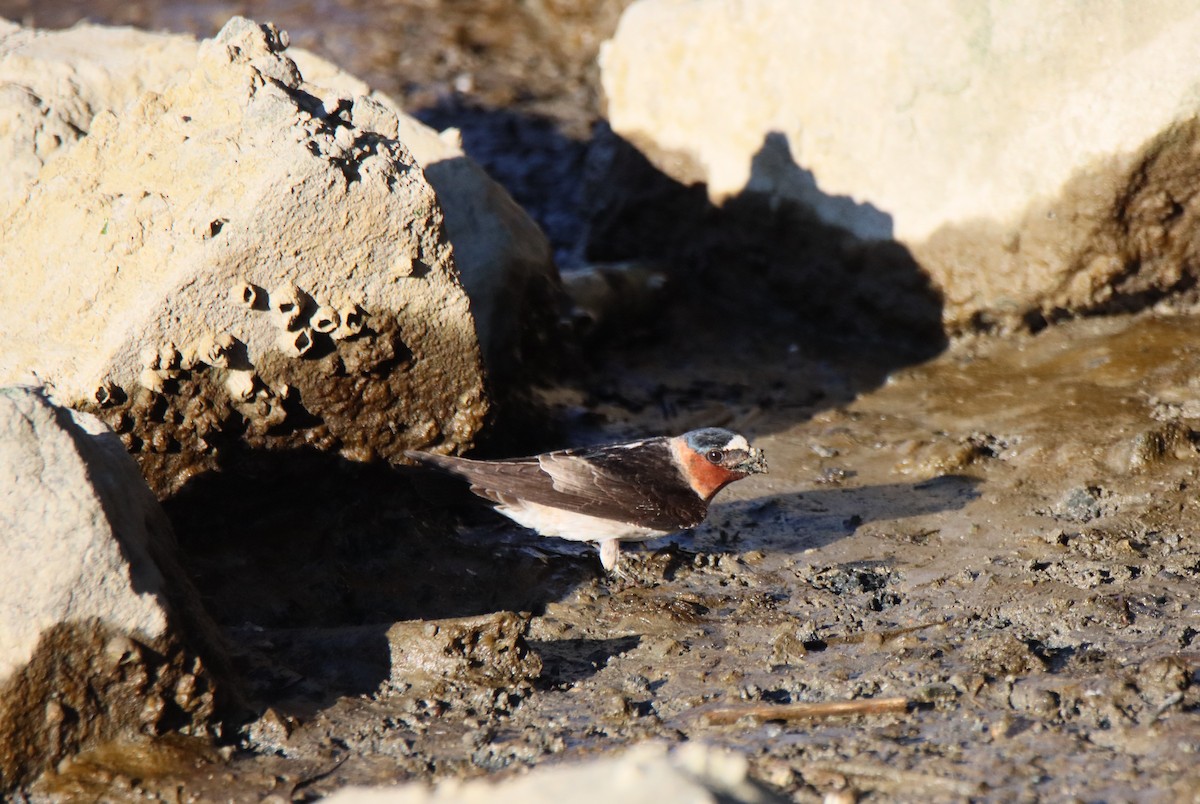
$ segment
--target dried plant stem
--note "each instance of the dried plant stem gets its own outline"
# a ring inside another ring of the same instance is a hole
[[[704,716],[707,722],[714,725],[728,725],[746,717],[762,720],[785,720],[812,719],[860,715],[869,715],[906,712],[910,705],[909,699],[902,697],[820,702],[806,702],[787,704],[752,704],[722,707],[710,710]]]

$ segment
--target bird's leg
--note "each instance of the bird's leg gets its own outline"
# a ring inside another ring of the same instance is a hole
[[[620,547],[620,542],[616,539],[609,539],[604,541],[600,542],[600,558],[603,568],[609,573],[613,572],[617,565],[619,557]]]

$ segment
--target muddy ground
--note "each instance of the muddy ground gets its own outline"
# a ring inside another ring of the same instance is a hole
[[[748,755],[755,777],[785,798],[813,802],[832,792],[880,800],[1193,800],[1200,787],[1200,610],[1196,590],[1200,577],[1200,311],[1161,310],[1063,323],[1035,333],[939,343],[868,340],[775,293],[770,280],[747,270],[736,294],[712,279],[711,266],[693,276],[677,273],[656,307],[613,335],[579,339],[570,366],[537,390],[541,410],[501,440],[533,449],[722,425],[742,431],[767,452],[772,472],[729,487],[697,530],[624,552],[625,577],[605,578],[590,548],[533,537],[480,507],[453,482],[406,470],[345,464],[314,454],[234,456],[224,474],[196,480],[166,504],[205,602],[225,628],[247,687],[248,723],[217,748],[174,739],[108,747],[65,766],[41,783],[37,796],[305,801],[348,785],[496,774],[613,751],[642,739],[701,740]],[[462,124],[490,146],[475,151],[547,225],[564,260],[580,253],[587,122],[599,115],[588,53],[611,30],[621,3],[597,3],[587,15],[488,1],[412,7],[333,1],[282,8],[290,4],[87,4],[92,19],[210,33],[232,12],[275,20],[303,43],[406,99],[440,125]],[[912,701],[906,713],[813,721],[710,724],[704,714],[716,705],[894,697]],[[39,1],[35,23],[68,25],[81,4]],[[412,52],[397,45],[397,31],[436,33]],[[0,13],[20,18],[30,4],[1,0]],[[717,267],[739,276],[736,258]]]
[[[771,474],[730,487],[698,530],[625,553],[625,579],[602,578],[594,552],[530,536],[475,510],[441,482],[346,466],[317,503],[267,501],[248,526],[260,535],[252,550],[238,509],[200,520],[185,499],[170,503],[211,608],[229,629],[259,717],[227,752],[196,759],[197,772],[180,773],[177,745],[116,753],[74,765],[45,790],[182,790],[183,798],[308,799],[347,784],[479,775],[609,751],[642,739],[704,740],[748,754],[757,777],[783,794],[805,802],[842,789],[908,799],[1184,800],[1200,786],[1196,634],[1200,633],[1196,494],[1200,316],[1144,316],[1079,322],[1022,338],[965,343],[922,365],[889,369],[837,346],[797,345],[770,333],[747,333],[732,352],[690,338],[621,353],[596,372],[607,393],[563,388],[553,394],[567,421],[615,436],[683,430],[704,421],[749,431],[770,456]],[[908,713],[815,722],[708,725],[702,714],[715,703],[811,701],[903,695],[914,702]],[[389,677],[389,653],[407,651],[410,673]],[[463,512],[457,537],[439,532],[446,511]],[[423,490],[424,507],[402,504],[410,481]],[[397,627],[398,620],[475,618]]]

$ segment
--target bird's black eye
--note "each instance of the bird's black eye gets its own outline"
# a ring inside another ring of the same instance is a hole
[[[709,451],[706,456],[709,461],[715,464],[720,463],[724,457],[723,450],[715,449]]]

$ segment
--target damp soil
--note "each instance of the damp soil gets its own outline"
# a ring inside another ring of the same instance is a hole
[[[830,794],[874,800],[1189,800],[1200,788],[1200,600],[1200,379],[1200,311],[1162,311],[1064,322],[1035,334],[965,338],[954,343],[868,339],[778,295],[773,280],[737,263],[736,249],[721,253],[736,289],[705,272],[680,275],[631,321],[577,340],[574,368],[535,390],[539,427],[502,439],[534,449],[722,426],[742,431],[767,453],[771,471],[729,487],[696,530],[623,551],[621,576],[606,577],[592,548],[530,535],[489,512],[454,482],[411,470],[349,463],[308,451],[230,455],[221,472],[195,479],[165,503],[206,608],[222,624],[244,687],[247,709],[217,744],[171,737],[109,745],[63,764],[36,787],[33,798],[309,801],[348,785],[508,774],[621,749],[640,740],[702,741],[746,755],[756,778],[786,799],[817,802]],[[569,4],[458,3],[397,5],[332,0],[324,3],[86,4],[92,19],[211,34],[231,12],[268,20],[446,125],[473,120],[514,192],[536,196],[530,207],[566,213],[551,229],[560,254],[578,254],[582,215],[570,214],[597,105],[590,60],[624,3],[595,3],[586,15]],[[704,715],[713,707],[896,697],[911,701],[906,712],[800,721],[747,719],[715,726]],[[38,2],[34,22],[67,25],[82,15],[81,4]],[[538,195],[538,157],[571,178]],[[0,13],[18,18],[34,12],[0,0]]]
[[[707,521],[692,532],[624,550],[620,577],[605,577],[591,548],[532,536],[481,509],[451,483],[402,471],[327,465],[309,503],[242,487],[244,507],[207,515],[202,504],[237,498],[233,491],[198,488],[168,503],[207,605],[224,625],[251,702],[248,721],[221,750],[156,743],[84,756],[43,782],[42,791],[84,795],[98,785],[132,798],[178,790],[182,799],[309,800],[346,785],[498,775],[615,750],[645,739],[704,741],[748,755],[754,776],[784,796],[808,802],[842,790],[908,800],[1118,799],[1180,800],[1200,789],[1194,754],[1200,749],[1200,651],[1198,467],[1200,316],[1146,315],[1073,322],[1030,336],[960,342],[929,361],[898,367],[895,354],[838,344],[794,343],[777,330],[673,338],[608,352],[588,375],[596,382],[544,389],[542,397],[573,443],[722,424],[748,433],[768,455],[771,471],[722,491]],[[704,712],[715,706],[895,697],[910,699],[908,712],[813,721],[708,723]]]

